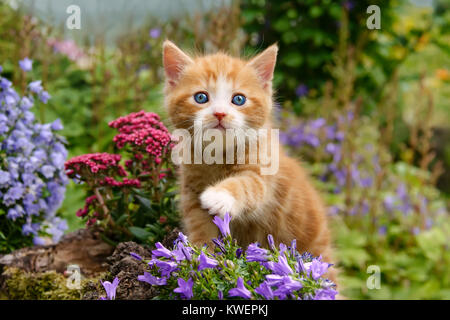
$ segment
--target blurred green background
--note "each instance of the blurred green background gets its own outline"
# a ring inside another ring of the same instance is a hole
[[[137,110],[153,111],[167,119],[162,103],[163,72],[161,62],[161,43],[167,38],[190,52],[213,52],[219,50],[248,57],[277,41],[280,48],[275,75],[277,124],[287,133],[285,142],[292,155],[301,157],[314,176],[330,208],[338,208],[332,219],[344,295],[357,299],[378,298],[395,299],[450,298],[450,233],[448,209],[450,189],[450,2],[443,0],[415,1],[336,1],[326,0],[282,1],[246,0],[236,1],[157,1],[5,0],[0,2],[0,63],[4,69],[3,75],[15,82],[24,91],[27,81],[41,79],[52,97],[48,104],[39,104],[34,111],[43,123],[60,118],[64,125],[63,135],[67,138],[70,157],[91,152],[112,152],[114,131],[108,127],[108,121]],[[71,231],[83,226],[74,213],[83,206],[84,191],[73,183],[68,186],[65,201],[59,213],[68,220]],[[329,126],[336,125],[346,136],[341,142],[342,158],[337,163],[327,151],[328,140],[313,121],[324,118]],[[356,163],[358,173],[367,173],[374,181],[370,184],[339,184],[339,179],[327,170],[333,162],[349,170]],[[81,10],[81,30],[69,30],[65,25],[68,5],[78,5]],[[368,5],[378,5],[381,10],[381,30],[369,30],[366,25]],[[369,265],[378,265],[381,271],[381,289],[369,289],[366,284]],[[26,57],[33,59],[33,73],[27,76],[17,68],[18,61]],[[319,143],[296,143],[302,134],[316,135]],[[397,196],[397,209],[390,209],[386,200]],[[338,119],[351,115],[351,121],[343,122]]]

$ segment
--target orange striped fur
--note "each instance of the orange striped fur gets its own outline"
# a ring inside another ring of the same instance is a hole
[[[288,157],[280,149],[279,170],[275,175],[260,175],[259,164],[184,164],[180,165],[181,210],[184,229],[192,242],[201,245],[218,236],[218,228],[212,223],[213,215],[217,214],[223,216],[225,212],[230,212],[232,218],[230,226],[232,235],[240,245],[245,246],[256,241],[267,247],[267,235],[272,234],[277,244],[281,242],[289,245],[295,238],[300,252],[307,251],[317,256],[322,255],[324,261],[332,262],[332,253],[330,235],[324,206],[318,193],[310,182],[307,174],[296,160]],[[225,111],[224,126],[231,128],[271,128],[272,90],[272,80],[278,46],[273,45],[257,56],[247,61],[221,53],[203,56],[190,57],[168,40],[164,44],[163,58],[166,74],[165,103],[173,125],[177,128],[192,129],[193,121],[200,117],[206,127],[212,127],[211,123],[215,124],[214,110],[208,111],[209,106]],[[193,96],[197,92],[207,92],[211,100],[206,105],[200,105],[194,101]],[[231,104],[232,94],[240,93],[247,97],[245,105],[241,107]],[[226,99],[218,102],[213,99]],[[334,279],[334,274],[329,275]]]

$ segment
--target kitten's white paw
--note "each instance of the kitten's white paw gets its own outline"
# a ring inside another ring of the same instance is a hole
[[[208,213],[212,215],[217,215],[223,218],[227,212],[232,216],[235,214],[236,206],[236,200],[229,192],[222,190],[217,190],[213,188],[207,188],[200,196],[201,208],[208,210]]]

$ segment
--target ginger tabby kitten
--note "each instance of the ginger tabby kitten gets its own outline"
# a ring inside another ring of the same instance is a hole
[[[322,255],[324,261],[332,262],[332,253],[325,209],[317,192],[311,184],[307,175],[297,161],[287,156],[280,149],[278,173],[271,175],[261,175],[259,164],[180,164],[181,204],[182,218],[185,230],[191,242],[201,245],[211,243],[211,239],[219,236],[218,229],[212,221],[214,215],[219,215],[222,219],[227,211],[232,217],[230,225],[231,233],[242,247],[256,241],[268,248],[267,235],[272,234],[277,245],[281,242],[287,244],[296,239],[299,252],[307,251],[316,256]],[[272,90],[272,81],[278,48],[274,44],[255,57],[247,61],[221,53],[206,56],[190,57],[170,41],[165,41],[163,48],[163,62],[166,75],[165,102],[172,124],[177,128],[192,129],[195,120],[202,120],[203,128],[236,129],[240,128],[249,129],[271,128]],[[335,281],[334,272],[331,268],[328,277]]]

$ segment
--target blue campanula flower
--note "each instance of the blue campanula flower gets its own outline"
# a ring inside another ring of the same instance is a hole
[[[249,290],[245,288],[243,279],[240,276],[237,280],[237,284],[236,288],[230,289],[228,293],[228,296],[233,297],[241,297],[245,299],[251,299],[252,295],[250,291]]]
[[[215,245],[216,246],[222,251],[220,252],[226,253],[226,251],[223,243],[220,239],[214,238],[213,237],[212,241]]]
[[[108,281],[101,282],[106,292],[108,300],[114,300],[116,296],[116,292],[118,284],[119,284],[120,280],[116,277],[113,281],[112,283]]]
[[[225,237],[228,235],[231,235],[229,226],[231,219],[231,217],[229,213],[226,213],[223,220],[220,217],[216,216],[214,217],[213,221],[219,229],[222,235]]]
[[[159,38],[161,34],[161,29],[159,28],[152,28],[149,32],[150,37],[154,39]]]
[[[304,84],[300,84],[296,89],[295,92],[298,97],[302,97],[307,95],[309,91],[308,87]]]
[[[33,239],[33,244],[37,246],[45,245],[46,244],[45,240],[42,237],[36,236]]]
[[[32,70],[32,65],[33,61],[27,57],[22,60],[19,61],[19,65],[22,70],[26,72],[28,72]]]
[[[287,247],[284,243],[280,243],[279,246],[279,250],[280,254],[286,251],[287,251]]]
[[[167,279],[163,277],[159,278],[150,274],[151,273],[145,272],[144,271],[144,275],[140,275],[138,276],[138,280],[141,281],[146,282],[152,285],[156,285],[159,286],[164,285],[167,283]]]
[[[266,275],[266,281],[268,285],[272,286],[276,286],[281,283],[282,283],[283,279],[283,277],[282,275],[274,274],[269,274],[271,275]]]
[[[275,250],[275,245],[273,237],[270,233],[267,237],[268,243],[271,250]]]
[[[218,262],[214,259],[207,257],[204,252],[202,252],[199,257],[198,260],[200,263],[198,267],[198,270],[202,270],[208,268],[215,268],[218,264]]]
[[[178,283],[178,287],[174,289],[174,292],[179,293],[181,294],[183,298],[187,299],[191,299],[193,297],[193,293],[192,290],[194,282],[193,282],[192,278],[189,278],[188,282],[181,278],[180,277],[177,281]]]
[[[51,123],[51,129],[55,131],[58,131],[63,129],[63,126],[60,119],[59,118],[57,119]]]
[[[28,86],[29,90],[34,93],[39,94],[42,92],[43,88],[41,83],[43,82],[40,80],[39,80],[31,82]]]
[[[173,256],[174,256],[177,261],[190,260],[192,259],[191,255],[192,249],[193,248],[187,247],[181,241],[177,243],[177,245],[176,249],[172,251]]]
[[[303,286],[299,281],[295,280],[294,280],[289,276],[284,276],[283,278],[282,276],[282,281],[278,284],[278,288],[274,291],[274,295],[282,299],[284,299],[294,291],[300,290]]]
[[[45,178],[49,179],[52,178],[56,169],[53,166],[49,165],[43,165],[41,169],[41,173],[43,174]]]
[[[188,243],[188,239],[187,236],[186,236],[181,232],[179,232],[178,237],[175,241],[177,242],[180,241],[184,244],[187,244]]]
[[[177,263],[171,261],[167,261],[155,260],[155,265],[160,268],[161,275],[164,277],[170,277],[170,274],[177,269],[178,265]]]
[[[318,259],[314,259],[308,264],[307,269],[308,273],[310,273],[312,278],[315,280],[316,280],[326,273],[330,265],[328,263],[324,263],[322,262]]]
[[[249,245],[246,251],[246,261],[251,262],[266,262],[269,256],[267,250],[259,247],[259,246],[255,243]]]
[[[293,258],[295,256],[297,248],[297,243],[296,239],[293,239],[291,243],[290,251]]]
[[[328,289],[320,289],[315,292],[314,300],[334,300],[338,292],[337,291],[330,288],[326,288]]]
[[[286,275],[294,273],[292,269],[289,265],[286,258],[283,254],[280,254],[279,259],[277,263],[272,261],[268,262],[268,268],[278,275]]]
[[[5,171],[4,171],[0,169],[0,188],[3,185],[7,184],[8,181],[10,181],[10,176],[9,172]]]
[[[272,300],[274,298],[274,294],[272,290],[270,285],[266,282],[268,281],[263,281],[256,289],[255,287],[255,291],[258,295],[259,294],[268,300]]]
[[[39,96],[39,98],[42,102],[46,104],[51,97],[49,93],[46,91],[42,91]]]
[[[141,256],[139,254],[132,252],[130,252],[130,255],[134,258],[140,261],[141,261],[143,260]]]
[[[160,242],[156,242],[155,245],[157,249],[156,250],[152,250],[152,254],[157,257],[162,257],[171,258],[172,256],[172,252],[168,249],[163,246]]]

